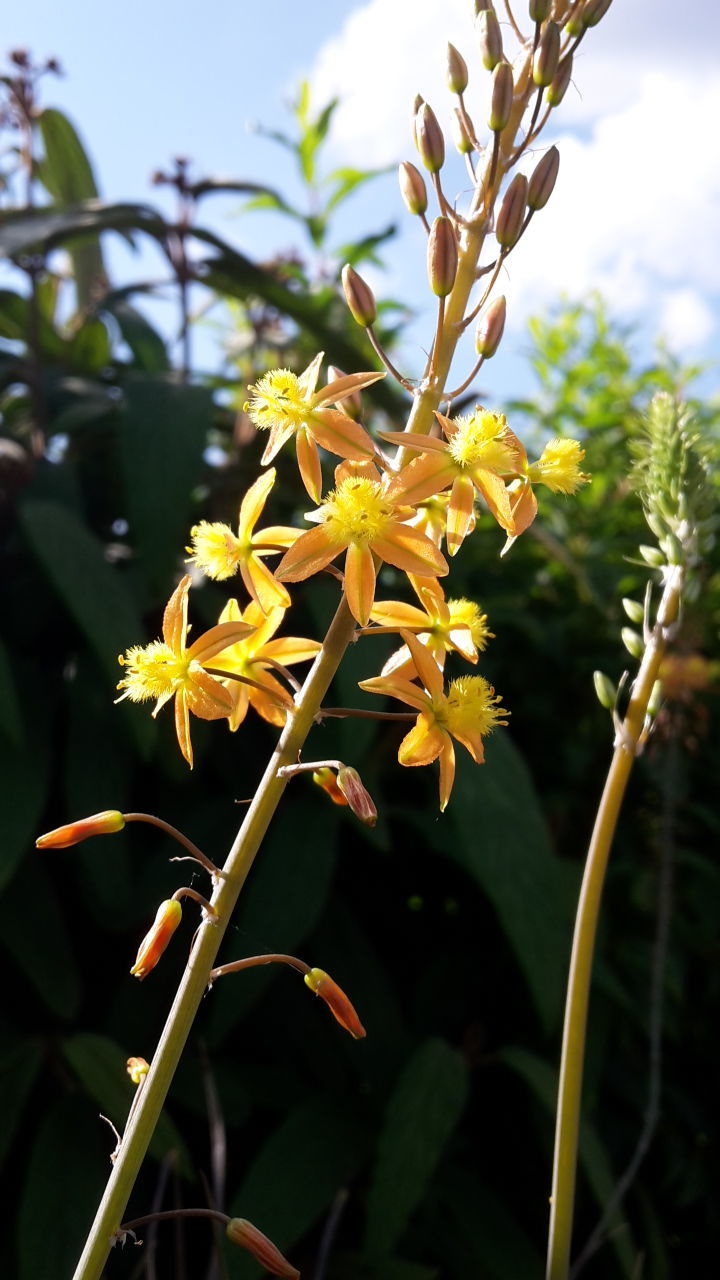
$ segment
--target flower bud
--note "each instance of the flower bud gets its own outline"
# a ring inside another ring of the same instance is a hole
[[[506,317],[506,300],[504,296],[498,296],[485,310],[479,318],[475,334],[475,349],[477,354],[488,360],[495,354],[503,335]]]
[[[342,269],[341,278],[347,304],[354,320],[362,327],[368,327],[373,324],[377,314],[375,299],[371,289],[354,269],[351,265],[347,264]]]
[[[332,980],[326,972],[318,968],[312,968],[304,977],[305,984],[327,1004],[334,1017],[344,1029],[357,1039],[363,1038],[367,1035],[354,1008],[348,998],[338,985]]]
[[[556,107],[562,102],[570,82],[572,74],[573,60],[572,54],[567,54],[559,63],[554,77],[546,92],[546,100],[549,106]]]
[[[550,85],[556,73],[559,62],[561,38],[559,26],[553,20],[544,24],[538,45],[533,56],[532,70],[534,83],[539,87],[546,87]]]
[[[600,22],[607,12],[613,0],[586,0],[581,16],[582,23],[584,28],[591,28],[595,26]]]
[[[348,805],[348,800],[338,786],[336,776],[332,769],[324,767],[313,772],[312,777],[312,781],[318,786],[325,791],[333,802],[339,806],[344,806]]]
[[[443,134],[434,112],[428,104],[423,102],[418,111],[415,118],[416,130],[416,144],[422,160],[429,172],[436,173],[443,167],[445,156],[445,146]]]
[[[522,174],[516,174],[506,191],[497,218],[495,232],[498,243],[506,251],[512,248],[518,240],[522,227],[527,205],[528,185],[528,179]]]
[[[96,814],[62,826],[37,838],[36,848],[65,848],[79,843],[92,836],[118,832],[125,827],[125,817],[120,811],[103,811]]]
[[[364,786],[358,772],[352,767],[343,766],[337,773],[337,785],[354,815],[367,826],[375,827],[377,819],[377,810],[372,798]]]
[[[412,134],[416,147],[417,145],[417,117],[420,109],[424,102],[422,95],[417,94],[414,99],[412,107],[411,117],[412,125]]]
[[[257,1228],[247,1220],[233,1217],[226,1226],[226,1236],[232,1243],[244,1248],[258,1261],[263,1268],[271,1274],[293,1280],[299,1280],[300,1272],[290,1264],[273,1243]]]
[[[645,562],[652,567],[656,568],[660,568],[664,566],[666,562],[666,558],[663,552],[658,548],[654,546],[644,545],[639,545],[639,553]]]
[[[531,210],[538,211],[546,205],[554,189],[559,169],[559,152],[557,146],[551,146],[543,156],[537,165],[530,179],[528,189],[528,205]]]
[[[593,675],[594,686],[598,700],[603,707],[608,710],[613,710],[616,703],[617,693],[615,685],[603,672],[596,670]]]
[[[419,216],[425,213],[428,205],[427,189],[423,177],[414,165],[409,162],[403,162],[399,167],[399,180],[402,197],[409,212],[414,215]]]
[[[475,149],[475,143],[468,130],[462,113],[457,107],[453,114],[453,141],[458,152],[462,155],[466,155],[472,153]]]
[[[547,19],[550,8],[550,0],[529,0],[529,15],[532,22],[541,23]]]
[[[484,9],[477,16],[475,24],[479,42],[481,60],[487,70],[492,71],[503,59],[503,49],[501,29],[495,12],[491,9]]]
[[[142,981],[156,965],[169,943],[182,918],[181,904],[175,898],[163,902],[158,909],[154,923],[140,945],[135,963],[129,972]]]
[[[636,624],[640,624],[643,622],[645,613],[643,605],[639,602],[626,597],[623,597],[622,602],[624,610],[630,621]]]
[[[646,714],[648,719],[652,721],[656,718],[661,708],[663,700],[663,685],[661,680],[657,680],[653,684],[647,706]]]
[[[337,409],[349,417],[355,419],[359,419],[362,411],[362,404],[360,392],[355,390],[344,396],[342,401],[337,405]],[[328,365],[328,385],[345,377],[343,370],[333,365]]]
[[[630,654],[638,660],[642,659],[645,648],[644,642],[641,636],[630,627],[623,627],[621,630],[621,638],[623,643]]]
[[[131,1057],[127,1060],[126,1069],[128,1074],[135,1085],[139,1085],[141,1081],[147,1074],[149,1070],[149,1064],[143,1057]]]
[[[576,11],[571,13],[565,25],[564,30],[566,35],[572,38],[581,36],[585,28],[583,23],[581,9],[578,7]]]
[[[447,50],[447,82],[449,90],[458,95],[463,94],[468,84],[468,70],[466,62],[460,53],[452,44],[448,43]]]
[[[434,293],[439,297],[446,297],[452,290],[457,272],[458,256],[457,242],[454,229],[449,218],[442,215],[434,220],[428,240],[427,253],[427,262],[429,282]]]
[[[501,60],[496,66],[493,73],[493,79],[491,105],[488,127],[495,132],[499,132],[503,130],[508,122],[512,107],[514,90],[512,70],[509,63]]]

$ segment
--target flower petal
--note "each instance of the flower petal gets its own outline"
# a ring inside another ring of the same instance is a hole
[[[259,660],[264,657],[271,658],[286,665],[313,659],[322,646],[319,641],[297,637],[282,637],[270,641],[262,647],[258,654]]]
[[[314,439],[309,434],[307,428],[303,426],[298,431],[296,437],[296,451],[298,466],[301,478],[307,493],[314,502],[319,503],[322,495],[322,471],[317,446]]]
[[[267,526],[253,535],[251,542],[256,555],[268,555],[292,545],[304,530],[288,526]]]
[[[402,601],[381,601],[375,603],[371,612],[371,619],[384,626],[401,628],[405,627],[422,628],[428,626],[428,615],[417,607]]]
[[[440,811],[444,812],[450,798],[455,776],[455,753],[452,741],[449,735],[445,735],[445,740],[440,756]]]
[[[469,475],[458,475],[453,482],[447,516],[446,534],[448,554],[454,556],[460,548],[466,536],[472,529],[474,525],[474,511],[475,487]]]
[[[382,431],[377,433],[382,440],[397,446],[426,453],[433,452],[447,453],[447,446],[445,442],[434,436],[430,436],[418,433],[404,432],[386,432]]]
[[[313,397],[324,355],[324,352],[319,352],[307,367],[298,377],[298,386],[308,400]]]
[[[241,640],[252,632],[254,628],[246,622],[238,620],[220,622],[197,638],[187,650],[187,656],[203,664],[207,662],[225,649]]]
[[[405,737],[400,745],[398,753],[398,759],[401,765],[408,767],[416,766],[421,767],[432,763],[443,750],[448,735],[431,721],[427,715],[421,713],[415,725]]]
[[[372,458],[375,454],[375,446],[365,429],[337,410],[329,409],[322,409],[313,414],[307,425],[309,431],[320,445],[330,452],[344,458],[360,461]]]
[[[443,555],[425,535],[416,529],[398,521],[390,525],[383,539],[374,539],[370,545],[382,560],[406,572],[421,576],[444,575],[448,573],[448,565]]]
[[[473,481],[484,499],[490,512],[499,525],[510,535],[514,535],[514,522],[511,505],[511,498],[503,480],[495,473],[486,469],[477,468],[473,474]]]
[[[427,648],[412,633],[403,631],[401,635],[411,654],[417,672],[422,684],[431,698],[443,697],[444,683],[443,675],[437,663]]]
[[[531,484],[527,483],[522,487],[519,494],[511,490],[510,495],[514,533],[516,537],[523,533],[533,522],[537,514],[537,501]]]
[[[263,509],[269,494],[275,482],[276,472],[273,467],[261,474],[248,490],[243,499],[240,508],[238,526],[238,537],[243,543],[249,537]]]
[[[175,699],[175,728],[181,752],[191,769],[193,768],[193,752],[190,734],[188,706],[184,693],[181,689]]]
[[[291,602],[290,595],[260,558],[252,552],[240,566],[240,570],[243,581],[249,593],[266,614],[277,607],[288,608]]]
[[[287,713],[280,703],[290,710],[293,704],[288,691],[269,673],[261,669],[253,669],[251,677],[268,689],[267,694],[251,686],[247,686],[249,701],[258,714],[269,723],[281,727],[285,724]]]
[[[177,654],[184,650],[187,631],[188,593],[192,580],[191,575],[186,575],[182,579],[168,601],[163,616],[162,631],[164,642]]]
[[[246,717],[249,705],[249,686],[237,681],[228,681],[226,686],[232,699],[232,707],[228,715],[228,720],[230,731],[235,732]]]
[[[286,442],[294,433],[296,429],[296,423],[292,421],[289,422],[277,423],[271,427],[268,442],[261,458],[261,464],[265,466],[272,461]]]
[[[362,627],[367,626],[374,599],[376,576],[374,559],[369,546],[365,541],[360,543],[351,543],[348,547],[345,564],[345,593],[351,613]]]
[[[388,677],[372,677],[359,683],[359,687],[365,691],[393,697],[423,712],[431,711],[431,701],[427,694],[417,685],[398,676]]]
[[[319,526],[302,534],[285,554],[277,567],[276,574],[279,580],[293,582],[303,580],[322,569],[338,556],[343,549],[343,544],[338,544],[329,540],[324,526]]]
[[[412,460],[390,482],[388,489],[388,497],[394,502],[414,505],[437,494],[450,485],[457,474],[457,467],[444,449],[442,453],[427,453]]]
[[[325,387],[316,392],[312,398],[313,407],[318,407],[325,404],[336,404],[350,395],[365,388],[382,379],[386,376],[385,371],[369,371],[346,375],[332,381]]]
[[[222,719],[230,713],[232,704],[230,693],[222,683],[199,667],[192,666],[188,684],[183,691],[190,711],[199,718],[206,720]]]

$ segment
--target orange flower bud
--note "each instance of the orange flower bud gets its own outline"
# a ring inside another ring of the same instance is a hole
[[[591,28],[598,24],[605,15],[613,0],[587,0],[581,14],[584,29],[585,28]]]
[[[416,144],[422,160],[429,172],[436,173],[442,168],[445,158],[445,145],[442,130],[432,109],[427,103],[423,102],[418,111],[415,118],[415,130]]]
[[[428,203],[427,191],[424,179],[416,167],[409,162],[403,162],[399,167],[399,179],[402,197],[408,210],[411,214],[419,216],[425,213]]]
[[[547,87],[552,81],[557,70],[560,55],[561,35],[559,26],[553,21],[545,22],[540,40],[534,54],[532,66],[534,84],[539,87]]]
[[[163,902],[158,909],[154,923],[140,945],[135,964],[129,972],[142,980],[157,964],[181,920],[182,914],[181,904],[175,898]]]
[[[354,269],[347,263],[342,269],[341,278],[347,304],[354,320],[362,327],[368,327],[373,324],[376,317],[376,305],[374,296],[371,289]]]
[[[357,1039],[366,1037],[366,1033],[353,1006],[343,991],[329,976],[326,972],[318,968],[312,968],[304,977],[305,983],[313,992],[324,1000],[335,1018],[344,1029]]]
[[[149,1064],[143,1057],[131,1057],[127,1060],[126,1069],[128,1074],[135,1085],[139,1085],[141,1081],[147,1074],[149,1070]]]
[[[532,21],[541,23],[547,19],[550,7],[550,0],[530,0],[529,5],[529,16]]]
[[[233,1217],[228,1223],[226,1229],[227,1238],[234,1244],[244,1247],[270,1274],[294,1280],[299,1280],[300,1272],[290,1264],[273,1243],[257,1228],[247,1220]]]
[[[62,848],[72,846],[92,836],[112,833],[122,830],[125,825],[124,815],[118,811],[104,811],[60,827],[37,838],[36,848]]]
[[[313,772],[312,777],[313,782],[324,790],[335,804],[340,806],[344,806],[348,805],[348,801],[340,789],[337,780],[335,773],[330,768],[324,767]]]
[[[499,132],[503,130],[508,122],[513,101],[514,86],[512,70],[509,63],[501,60],[494,69],[493,76],[491,107],[488,126],[493,132]]]
[[[549,106],[556,107],[562,102],[570,82],[573,68],[573,54],[567,54],[560,62],[552,82],[547,90],[546,99]]]
[[[435,295],[439,297],[446,297],[452,290],[457,273],[458,257],[457,240],[453,226],[449,218],[443,216],[435,218],[428,238],[427,251],[427,266],[430,285]]]
[[[456,48],[450,42],[447,47],[447,81],[450,91],[458,95],[463,94],[468,85],[468,69],[465,60]]]
[[[479,12],[476,19],[476,29],[479,39],[481,59],[485,68],[491,72],[503,58],[503,50],[501,30],[496,14],[492,9],[484,9]]]
[[[453,125],[453,140],[456,148],[461,155],[466,155],[472,153],[475,148],[475,143],[469,132],[463,116],[460,110],[454,108]]]
[[[375,827],[377,819],[377,810],[372,798],[364,786],[359,774],[354,768],[345,766],[338,771],[336,783],[354,815],[367,826]]]
[[[528,207],[534,211],[540,210],[547,204],[555,185],[559,168],[560,155],[556,146],[551,146],[537,165],[529,181],[528,194]]]
[[[504,296],[499,296],[487,307],[478,320],[475,336],[475,347],[477,354],[489,359],[495,354],[503,335],[506,317],[506,300]]]
[[[495,231],[497,240],[504,250],[509,250],[514,246],[519,237],[526,211],[528,190],[528,181],[524,174],[516,174],[506,191],[498,214]]]

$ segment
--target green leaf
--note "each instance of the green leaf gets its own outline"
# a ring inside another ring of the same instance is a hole
[[[360,170],[348,167],[342,167],[329,174],[325,180],[326,183],[335,183],[335,188],[325,204],[324,212],[328,214],[343,201],[354,191],[370,180],[391,171],[389,167],[366,170]]]
[[[57,1017],[71,1019],[79,1007],[81,992],[80,976],[71,947],[66,922],[42,861],[43,855],[33,850],[0,898],[3,927],[0,940],[48,1007]]]
[[[159,373],[167,371],[170,367],[166,348],[162,338],[141,313],[129,303],[125,297],[114,295],[108,295],[103,299],[102,308],[113,316],[120,330],[121,336],[131,350],[138,370],[149,373]]]
[[[436,1166],[464,1108],[467,1092],[466,1068],[462,1056],[441,1039],[428,1039],[415,1053],[407,1064],[390,1099],[378,1145],[377,1159],[368,1196],[367,1248],[378,1255],[389,1252],[397,1242],[427,1191]]]
[[[89,1095],[121,1132],[126,1121],[129,1109],[137,1088],[130,1080],[126,1068],[129,1052],[108,1037],[92,1033],[79,1033],[65,1039],[62,1044],[63,1055]],[[187,1175],[191,1167],[186,1146],[175,1126],[166,1113],[162,1111],[149,1146],[150,1154],[160,1161],[171,1151],[176,1151],[181,1171]]]
[[[22,1118],[23,1108],[33,1086],[42,1062],[43,1050],[41,1042],[35,1038],[5,1035],[0,1055],[0,1094],[3,1106],[3,1123],[0,1127],[0,1166],[4,1160]]]
[[[97,198],[98,192],[90,162],[74,127],[65,115],[53,108],[46,108],[39,114],[38,123],[45,150],[45,160],[41,170],[42,181],[56,202],[65,205]],[[90,306],[107,279],[99,238],[68,246],[73,263],[78,311]]]
[[[4,734],[13,746],[19,746],[24,738],[24,730],[20,703],[10,663],[8,651],[1,637],[0,640],[0,733]]]
[[[51,1277],[70,1276],[76,1264],[109,1171],[105,1127],[78,1098],[66,1098],[56,1104],[38,1126],[24,1186],[17,1225],[18,1247],[18,1280],[47,1280]]]
[[[368,1151],[367,1125],[338,1107],[328,1096],[315,1096],[291,1112],[261,1150],[232,1201],[231,1214],[247,1218],[269,1235],[280,1250],[288,1250],[328,1209],[336,1195],[356,1173],[366,1159]],[[237,1250],[227,1254],[233,1280],[257,1275],[256,1265],[244,1254]]]
[[[153,589],[164,591],[175,568],[179,551],[187,540],[191,494],[201,475],[203,451],[213,413],[212,392],[206,387],[180,386],[169,381],[139,376],[128,379],[125,388],[125,402],[119,417],[119,444],[126,491],[126,512],[140,565]]]
[[[34,209],[8,210],[0,212],[0,258],[10,257],[36,250],[47,252],[75,237],[95,237],[102,231],[113,230],[119,232],[134,230],[142,231],[161,242],[165,240],[168,228],[162,217],[148,206],[128,202],[108,204],[98,200],[87,200],[63,209],[41,206]]]
[[[454,832],[440,844],[476,880],[492,902],[524,974],[540,1018],[548,1030],[556,1024],[562,1004],[574,902],[575,872],[554,854],[529,772],[506,732],[500,730],[491,738],[486,751],[486,763],[480,767],[458,752],[458,773],[448,811]]]
[[[26,736],[19,742],[0,733],[0,757],[2,764],[0,771],[0,812],[3,816],[0,849],[0,888],[4,887],[11,879],[21,858],[33,848],[46,797],[49,765],[48,736],[42,733],[42,726],[29,717]]]
[[[543,1259],[521,1225],[488,1183],[471,1170],[454,1167],[446,1170],[438,1190],[437,1220],[431,1220],[428,1230],[437,1247],[439,1255],[452,1267],[452,1274],[481,1276],[483,1280],[519,1280],[543,1274]],[[492,1179],[492,1169],[487,1176]]]
[[[7,290],[0,290],[0,337],[27,344],[31,326],[30,308],[28,298]],[[68,345],[62,337],[57,333],[48,317],[41,310],[38,320],[38,336],[43,358],[54,361],[61,358],[66,358]]]

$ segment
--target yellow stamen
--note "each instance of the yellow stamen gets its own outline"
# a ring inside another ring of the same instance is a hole
[[[531,482],[544,484],[554,492],[572,494],[583,484],[589,482],[591,477],[580,470],[580,464],[586,453],[578,441],[568,438],[555,438],[546,445],[539,460],[528,469]]]
[[[517,465],[516,452],[510,439],[506,437],[506,418],[478,407],[472,415],[458,417],[452,421],[457,430],[449,442],[449,452],[454,461],[465,471],[479,466],[495,471],[514,471]]]
[[[496,725],[507,723],[499,717],[509,714],[499,705],[500,697],[495,695],[494,688],[481,676],[469,676],[456,679],[450,685],[445,701],[444,719],[446,727],[451,734],[463,737],[476,734],[484,736],[490,733]]]
[[[191,529],[192,545],[186,549],[190,552],[193,563],[207,576],[215,580],[225,580],[235,573],[242,554],[242,547],[240,542],[225,523],[202,521]]]
[[[169,646],[161,641],[154,641],[145,646],[133,646],[119,660],[126,672],[125,677],[118,683],[117,688],[126,690],[118,701],[127,698],[134,702],[169,697],[187,677],[191,659],[177,656]]]
[[[310,407],[296,375],[286,368],[269,372],[263,376],[257,384],[249,388],[253,398],[245,405],[245,410],[258,429],[269,429],[275,426],[293,426],[297,428],[307,419]]]
[[[396,518],[393,506],[382,494],[381,486],[377,481],[357,476],[351,476],[340,483],[320,509],[324,517],[324,522],[329,540],[345,546],[348,542],[367,543],[386,536],[389,527]]]
[[[486,648],[488,639],[494,638],[487,625],[487,615],[481,613],[480,608],[476,602],[465,598],[448,599],[447,604],[450,615],[450,621],[446,630],[451,631],[458,626],[463,624],[469,628],[470,637],[475,647],[481,652]]]

